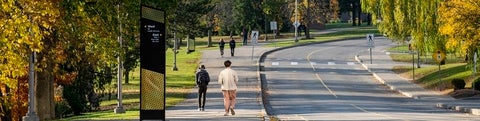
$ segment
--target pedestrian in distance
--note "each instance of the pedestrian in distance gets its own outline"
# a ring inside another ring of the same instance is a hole
[[[224,63],[224,65],[226,68],[220,72],[218,79],[219,84],[221,84],[221,88],[224,100],[224,104],[225,112],[224,116],[228,116],[229,112],[233,115],[235,115],[235,111],[234,111],[236,99],[236,93],[238,80],[238,76],[235,70],[234,71],[231,67],[232,62],[230,60],[226,60]]]
[[[199,69],[197,70],[196,75],[196,84],[198,88],[198,111],[205,111],[206,93],[208,84],[210,81],[209,73],[206,70],[204,65],[201,65]]]
[[[236,44],[235,39],[234,41],[233,37],[231,37],[231,41],[230,39],[229,44],[231,52],[231,53],[232,58],[234,55],[234,51]]]
[[[224,49],[225,43],[223,39],[221,39],[219,43],[219,45],[221,57],[223,57],[224,51]]]

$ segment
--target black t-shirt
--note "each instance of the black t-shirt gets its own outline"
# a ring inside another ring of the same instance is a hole
[[[233,40],[230,40],[229,44],[231,48],[235,48],[235,44],[236,46],[235,41],[236,40],[231,39]]]

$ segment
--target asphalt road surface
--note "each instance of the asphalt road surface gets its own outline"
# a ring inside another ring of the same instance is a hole
[[[392,91],[385,86],[376,81],[368,71],[362,68],[360,64],[354,60],[354,56],[360,53],[368,53],[368,48],[366,39],[351,40],[332,42],[303,46],[277,51],[267,56],[264,62],[266,78],[268,85],[268,97],[273,111],[271,111],[276,117],[282,120],[437,120],[448,120],[452,121],[469,120],[480,120],[473,116],[465,114],[442,109],[434,108],[436,101],[422,100],[418,100],[406,97],[396,92]],[[377,38],[375,41],[375,47],[385,47],[394,45],[391,41],[383,38]]]

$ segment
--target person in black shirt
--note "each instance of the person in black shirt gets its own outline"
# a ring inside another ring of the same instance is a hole
[[[197,71],[195,77],[196,75],[196,82],[198,89],[198,110],[201,111],[205,111],[206,93],[208,84],[210,81],[209,73],[205,70],[205,66],[203,65],[201,65],[199,69]]]
[[[219,43],[219,45],[221,57],[223,57],[224,51],[224,49],[225,43],[223,39],[221,39]]]
[[[229,43],[230,48],[231,52],[231,56],[233,57],[234,55],[234,51],[236,44],[234,39],[233,38],[232,36],[231,39]]]

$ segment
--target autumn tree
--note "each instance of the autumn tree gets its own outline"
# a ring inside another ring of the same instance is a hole
[[[311,23],[312,24],[324,24],[328,22],[329,20],[336,19],[338,16],[339,4],[337,0],[299,0],[298,3],[298,14],[297,16],[300,23],[305,26],[305,30],[306,38],[311,38],[309,32]],[[292,23],[295,22],[295,1],[288,3],[288,10],[293,12],[289,15],[290,20]]]
[[[446,51],[445,44],[445,37],[439,33],[439,27],[441,23],[439,20],[438,12],[437,12],[440,1],[432,0],[419,1],[413,0],[405,0],[401,1],[391,0],[361,0],[363,10],[371,14],[374,19],[378,20],[373,24],[376,24],[380,32],[381,32],[391,39],[400,43],[409,42],[422,54],[439,50],[442,51]]]
[[[448,36],[447,45],[447,49],[452,49],[461,48],[461,53],[467,54],[470,58],[466,59],[470,62],[474,61],[472,57],[473,53],[476,53],[478,48],[480,44],[480,13],[477,11],[480,11],[480,3],[478,3],[478,0],[446,0],[440,4],[438,11],[439,17],[441,24],[439,28],[440,34]]]
[[[56,24],[59,18],[60,12],[57,0],[40,0],[36,1],[20,0],[5,0],[0,2],[2,9],[0,9],[0,18],[2,22],[0,22],[1,31],[0,34],[0,44],[2,47],[0,50],[1,55],[0,58],[0,84],[5,85],[10,90],[16,90],[18,87],[19,77],[27,76],[28,58],[33,51],[37,53],[37,61],[36,69],[39,73],[36,88],[37,97],[36,98],[37,113],[41,120],[48,119],[52,119],[55,115],[54,113],[53,90],[49,91],[53,86],[53,84],[51,86],[47,85],[53,83],[53,79],[44,75],[47,74],[52,73],[52,66],[48,66],[47,57],[45,55],[53,53],[56,51],[49,45],[56,42],[53,38]],[[24,102],[20,105],[28,105]],[[16,96],[13,92],[11,95]],[[42,95],[37,94],[42,93]]]

